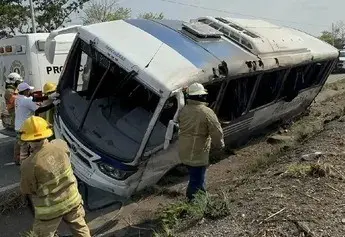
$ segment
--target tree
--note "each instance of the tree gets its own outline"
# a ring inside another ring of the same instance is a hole
[[[101,0],[99,1],[91,1],[89,6],[84,10],[85,16],[83,17],[82,18],[84,25],[92,24],[97,23],[114,20],[130,18],[131,14],[131,9],[128,8],[116,7],[116,1],[110,2],[106,0]]]
[[[165,18],[164,17],[163,13],[154,13],[150,12],[148,13],[140,14],[138,18],[147,19],[157,20],[161,20]]]
[[[53,29],[56,29],[60,27],[64,27],[64,24],[70,22],[70,15],[75,12],[79,12],[80,9],[82,9],[84,3],[90,0],[33,0],[34,10],[35,12],[36,28],[38,31],[49,32]],[[0,30],[5,30],[7,33],[14,34],[17,32],[25,33],[32,32],[32,26],[30,16],[30,9],[25,0],[2,0],[0,4]]]
[[[320,37],[318,38],[328,43],[333,45],[333,44],[335,40],[335,38],[333,34],[332,33],[332,32],[327,31],[323,31]]]
[[[29,9],[27,6],[23,6],[22,4],[23,0],[6,0],[8,1],[4,0],[0,4],[0,26],[1,36],[3,37],[8,35],[12,35],[16,34],[16,30],[19,30],[23,28],[23,26],[27,24],[27,20],[29,15]]]
[[[36,19],[37,23],[37,27],[49,33],[52,29],[56,29],[60,27],[64,27],[64,23],[65,24],[70,22],[70,15],[75,12],[79,12],[79,11],[88,0],[75,0],[71,1],[67,0],[33,0],[35,8]]]
[[[339,49],[343,48],[343,47],[345,43],[345,23],[342,21],[338,21],[337,23],[333,25],[333,32],[327,31],[323,31],[320,37],[319,38],[324,41],[330,44]]]
[[[116,1],[102,0],[95,0],[90,2],[89,6],[84,10],[85,15],[82,19],[84,24],[85,25],[103,22],[130,18],[132,15],[131,9],[129,8],[118,7]],[[163,13],[145,13],[138,16],[138,18],[149,19],[163,19],[164,17]]]
[[[344,43],[345,39],[345,23],[343,21],[339,21],[335,24],[334,25],[334,29],[335,37],[342,40]]]

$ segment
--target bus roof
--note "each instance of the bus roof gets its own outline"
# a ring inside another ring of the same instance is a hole
[[[98,43],[96,47],[107,56],[127,69],[134,67],[139,68],[139,77],[144,83],[160,93],[168,93],[197,81],[204,83],[213,78],[213,72],[223,60],[228,66],[230,76],[252,72],[254,68],[247,63],[254,62],[257,66],[256,70],[265,70],[319,60],[337,58],[339,53],[334,47],[312,36],[297,30],[273,25],[265,21],[227,18],[222,19],[210,17],[203,17],[213,22],[207,24],[213,27],[222,27],[215,29],[216,33],[209,31],[202,32],[202,27],[190,32],[184,22],[175,20],[167,20],[155,21],[140,19],[131,19],[100,23],[79,28],[80,37],[87,42],[97,39]],[[228,32],[227,36],[218,36],[218,32]],[[199,30],[199,34],[192,34]],[[215,26],[211,23],[219,23]]]
[[[241,38],[242,43],[237,39],[237,43],[245,45],[249,44],[248,50],[261,57],[273,56],[278,57],[285,54],[299,54],[303,52],[311,51],[313,58],[322,57],[320,58],[334,57],[334,50],[333,46],[329,45],[322,41],[308,34],[298,30],[272,24],[263,20],[253,19],[246,19],[223,17],[212,17],[208,16],[196,19],[214,27],[221,27],[222,32],[229,33],[237,36],[237,38]],[[236,41],[236,37],[230,37],[235,41]]]

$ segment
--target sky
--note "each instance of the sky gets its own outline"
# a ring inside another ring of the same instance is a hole
[[[178,19],[187,20],[202,16],[227,16],[237,18],[258,18],[263,19],[275,24],[287,26],[300,29],[318,37],[324,30],[331,30],[332,23],[335,23],[341,20],[345,21],[345,16],[344,12],[345,6],[345,0],[332,0],[328,1],[324,0],[175,0],[119,0],[117,5],[121,7],[132,8],[133,18],[144,12],[154,12],[158,13],[163,12],[166,19]],[[72,20],[72,24],[81,24],[81,15],[73,15]],[[326,2],[333,2],[331,4]]]

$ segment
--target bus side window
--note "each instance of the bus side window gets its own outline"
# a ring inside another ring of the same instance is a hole
[[[285,70],[281,70],[277,71],[265,73],[264,73],[262,77],[256,92],[256,94],[252,104],[251,109],[255,109],[262,106],[270,103],[274,101],[278,95],[279,92],[282,85],[282,81]]]
[[[333,64],[334,64],[334,60],[330,60],[332,61],[328,61],[324,63],[326,64],[324,70],[323,69],[322,73],[316,75],[318,76],[315,78],[314,85],[320,85],[323,81],[327,79],[326,77],[328,77],[331,72],[330,69],[331,69]]]
[[[167,100],[155,125],[151,133],[145,149],[144,154],[151,151],[155,150],[157,151],[163,149],[163,147],[165,140],[165,135],[168,127],[169,121],[173,119],[176,112],[177,112],[178,104],[176,97],[172,97]],[[173,140],[172,141],[176,140],[178,136],[178,131],[174,130]],[[160,128],[164,127],[164,129]]]
[[[300,66],[292,68],[286,78],[284,83],[282,91],[278,99],[283,98],[288,102],[292,100],[297,96],[299,91],[298,87],[299,83],[298,82],[302,80],[303,81],[305,77],[304,73],[305,71],[306,66],[304,65],[305,66]]]
[[[317,62],[310,65],[305,65],[292,68],[285,81],[282,92],[279,98],[286,98],[287,103],[293,99],[293,98],[297,96],[300,91],[307,89],[313,86],[318,85],[322,82],[328,74],[331,67],[334,61],[325,61],[323,62]]]
[[[218,115],[221,120],[226,121],[230,121],[235,119],[243,115],[247,108],[257,78],[256,74],[255,76],[240,78],[229,81],[227,86],[225,92],[223,99],[220,106]]]
[[[92,75],[94,68],[92,68],[92,58],[85,53],[83,52],[82,51],[80,63],[78,66],[79,68],[79,73],[77,78],[76,79],[75,88],[73,88],[80,96],[87,95],[90,79],[94,75]],[[94,85],[94,80],[91,80],[91,84],[93,83]]]
[[[297,85],[297,90],[300,91],[308,88],[315,85],[318,85],[321,81],[323,77],[324,74],[325,76],[325,71],[327,71],[328,62],[326,61],[322,62],[313,63],[311,66],[310,64],[309,68],[305,71],[304,72],[304,76],[303,78],[299,78]]]
[[[92,58],[87,55],[88,54],[82,53],[82,55],[80,67],[80,74],[77,85],[78,91],[80,90],[82,91],[87,90],[91,72],[92,64]]]
[[[219,81],[221,82],[217,82],[207,85],[205,85],[205,89],[206,89],[208,93],[207,100],[208,103],[210,108],[214,109],[217,101],[218,97],[223,81]]]

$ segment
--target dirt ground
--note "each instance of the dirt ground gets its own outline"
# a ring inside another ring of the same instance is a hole
[[[251,145],[236,151],[234,155],[210,166],[207,177],[208,189],[211,194],[220,193],[226,193],[231,205],[231,214],[227,217],[217,221],[205,220],[184,233],[180,233],[176,236],[291,236],[345,236],[345,203],[343,199],[345,192],[345,152],[344,148],[345,140],[345,121],[343,117],[345,110],[345,80],[326,86],[302,118],[276,133],[251,141]],[[160,207],[183,199],[186,181],[175,185],[161,185],[155,190],[155,194],[143,197],[137,202],[137,207],[128,212],[124,209],[119,217],[121,220],[117,226],[118,231],[108,236],[137,236],[149,229],[149,225],[136,225],[154,218]],[[270,136],[279,134],[280,138],[267,140]],[[168,181],[178,177],[174,176],[167,176]],[[148,233],[141,236],[150,236]]]
[[[313,236],[345,236],[345,202],[344,198],[345,190],[345,154],[344,149],[345,135],[345,120],[343,116],[336,121],[327,124],[324,131],[306,142],[296,149],[279,157],[277,164],[265,170],[238,179],[229,183],[223,189],[231,197],[231,215],[220,221],[207,222],[188,231],[180,236]]]
[[[292,151],[282,155],[278,158],[277,163],[265,170],[239,178],[229,183],[222,189],[228,193],[231,200],[231,215],[219,221],[207,221],[203,224],[193,228],[180,236],[312,236],[345,236],[345,202],[344,198],[345,190],[345,153],[344,149],[345,139],[345,118],[343,117],[327,124],[324,131]]]
[[[331,237],[345,236],[345,144],[345,119],[344,115],[345,101],[345,94],[342,93],[330,98],[322,98],[322,102],[317,102],[312,105],[309,113],[294,124],[283,135],[293,139],[287,139],[272,145],[265,140],[254,145],[243,149],[232,159],[222,161],[221,163],[229,162],[229,166],[240,163],[243,172],[239,171],[227,180],[212,186],[211,190],[221,190],[227,194],[231,205],[231,214],[222,220],[214,221],[205,220],[203,224],[194,227],[179,236],[296,236],[327,236]],[[218,166],[210,168],[209,179],[213,182],[223,179],[227,171]],[[327,89],[343,90],[342,83],[328,87]],[[261,160],[262,153],[266,154],[266,163]]]

